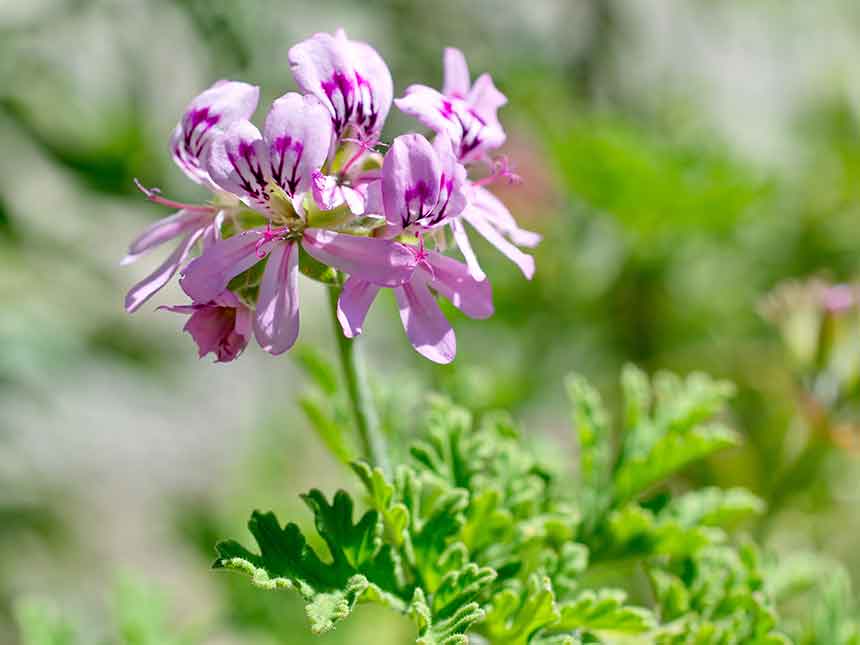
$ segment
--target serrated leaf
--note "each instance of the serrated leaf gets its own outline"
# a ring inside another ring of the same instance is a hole
[[[619,469],[615,478],[615,488],[616,500],[620,503],[632,498],[693,462],[726,448],[738,445],[739,439],[735,432],[721,425],[697,426],[685,432],[670,431],[658,439],[649,452],[626,460]]]
[[[415,645],[469,645],[469,639],[467,633],[473,625],[483,620],[485,613],[475,601],[461,606],[450,616],[441,620],[435,620],[420,587],[415,592],[408,612],[418,627],[418,636]]]
[[[571,407],[572,424],[579,440],[579,470],[581,502],[587,527],[593,526],[603,514],[611,498],[611,485],[613,450],[610,422],[599,394],[582,376],[572,375],[567,378],[567,392]]]
[[[747,490],[738,488],[722,489],[715,487],[709,487],[699,490],[690,492],[673,499],[661,513],[661,517],[675,519],[685,526],[712,526],[727,529],[732,529],[741,522],[751,517],[761,515],[765,510],[764,502]]]
[[[566,632],[578,630],[595,634],[605,633],[624,634],[641,634],[652,630],[656,624],[652,613],[642,608],[625,605],[626,594],[619,590],[610,590],[604,589],[597,592],[589,590],[581,593],[574,601],[559,605],[560,620],[549,628],[553,632]]]
[[[332,562],[323,562],[308,544],[297,525],[288,522],[282,529],[273,513],[254,512],[248,526],[260,549],[259,555],[252,553],[233,540],[217,544],[218,557],[213,566],[243,572],[250,575],[254,584],[267,589],[297,589],[305,599],[312,630],[316,633],[326,632],[351,612],[357,602],[368,594],[390,606],[403,606],[396,596],[397,588],[395,566],[389,546],[381,544],[376,537],[377,513],[369,510],[355,525],[352,520],[353,506],[351,498],[343,491],[338,492],[330,505],[320,491],[312,491],[303,498],[314,513],[317,530],[328,546]]]
[[[481,631],[495,645],[526,645],[532,637],[542,629],[556,623],[560,616],[555,604],[553,591],[549,578],[535,575],[529,578],[528,584],[519,588],[514,586],[501,590],[491,598],[485,621],[481,625]]]

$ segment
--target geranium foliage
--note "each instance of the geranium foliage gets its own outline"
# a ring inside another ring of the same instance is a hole
[[[557,472],[529,451],[509,415],[489,414],[479,418],[441,398],[430,400],[420,439],[410,446],[410,460],[390,476],[359,461],[351,465],[363,489],[364,513],[356,512],[355,496],[340,490],[330,498],[316,489],[303,496],[325,549],[310,547],[321,540],[306,537],[295,523],[281,524],[272,513],[254,512],[248,526],[258,545],[252,551],[231,540],[219,543],[215,567],[245,572],[262,589],[293,589],[302,595],[313,632],[330,631],[362,602],[379,603],[413,618],[418,645],[465,645],[473,634],[495,645],[607,642],[676,643],[785,643],[759,552],[751,542],[733,538],[731,531],[764,510],[762,502],[744,489],[702,488],[672,496],[663,494],[667,480],[693,462],[739,442],[738,435],[716,420],[733,390],[730,385],[696,373],[685,379],[662,373],[651,380],[632,366],[622,373],[625,409],[620,429],[614,427],[598,393],[577,375],[567,382],[579,455],[569,472]],[[625,591],[601,581],[605,569],[630,572],[642,582],[635,601]]]

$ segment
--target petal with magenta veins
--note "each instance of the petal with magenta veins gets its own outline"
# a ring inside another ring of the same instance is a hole
[[[263,136],[267,147],[269,165],[265,173],[266,177],[272,179],[291,196],[310,189],[312,174],[323,165],[328,155],[332,136],[331,120],[327,109],[316,96],[288,93],[274,101],[266,119]]]
[[[348,338],[354,338],[362,333],[364,321],[371,305],[381,287],[354,277],[349,277],[344,284],[338,301],[337,318],[342,328],[344,335]]]
[[[246,204],[266,213],[269,196],[267,191],[269,156],[259,130],[250,121],[238,121],[214,138],[203,160],[203,164],[214,182],[223,189],[237,196]]]
[[[134,261],[143,253],[183,234],[207,224],[212,218],[212,214],[181,210],[176,213],[160,220],[147,227],[130,245],[128,254],[121,264],[126,265]]]
[[[456,339],[453,329],[427,288],[423,280],[416,276],[416,279],[393,290],[398,304],[402,324],[411,343],[418,353],[436,363],[445,364],[452,362],[456,354]]]
[[[361,127],[364,132],[369,135],[380,132],[390,109],[393,97],[393,81],[387,65],[375,49],[366,43],[357,41],[350,41],[352,53],[355,58],[355,67],[357,74],[358,92],[360,100],[357,104],[354,122]]]
[[[334,267],[348,274],[381,286],[396,286],[410,280],[416,265],[416,255],[407,247],[398,242],[384,239],[354,236],[316,228],[309,228],[304,231],[302,247],[313,257],[324,264]]]
[[[382,183],[382,195],[386,219],[392,224],[405,227],[430,215],[438,200],[442,170],[437,154],[427,139],[417,133],[398,136],[392,144],[383,162]]]
[[[171,137],[170,148],[174,160],[192,181],[214,188],[207,172],[202,166],[201,159],[209,145],[214,134],[219,130],[226,129],[236,121],[249,119],[255,111],[259,97],[259,87],[242,82],[220,80],[191,101]]]
[[[445,184],[442,188],[440,198],[440,210],[444,210],[444,217],[451,218],[461,213],[467,204],[467,198],[465,194],[465,189],[467,182],[467,172],[465,168],[457,159],[454,153],[451,140],[444,136],[437,136],[434,141],[433,146],[440,163]]]
[[[447,299],[456,307],[469,317],[477,319],[489,318],[494,312],[492,297],[492,290],[489,282],[485,279],[481,280],[475,279],[466,265],[454,259],[436,252],[430,251],[427,255],[427,263],[430,269],[423,265],[418,268],[432,287],[441,295]]]
[[[191,248],[203,234],[204,229],[199,229],[188,234],[168,257],[155,271],[132,287],[128,292],[125,299],[125,308],[128,313],[133,313],[156,293],[167,284],[190,254]]]
[[[468,67],[464,55],[459,49],[453,48],[446,48],[444,52],[444,76],[443,93],[448,96],[452,96],[462,98],[466,96],[470,88],[470,77]]]
[[[183,270],[180,284],[184,291],[196,302],[209,302],[223,291],[233,278],[261,261],[277,242],[271,240],[260,245],[261,235],[265,230],[261,228],[250,230],[217,242],[204,251],[202,255],[195,259]]]
[[[348,42],[340,33],[335,36],[327,33],[319,33],[293,46],[288,53],[288,61],[295,80],[301,90],[317,97],[328,109],[336,127],[342,129],[349,102],[354,99],[354,73],[350,60]]]
[[[457,118],[451,101],[435,89],[422,85],[414,85],[407,88],[404,96],[395,100],[395,104],[402,112],[415,118],[424,125],[439,134],[445,134],[457,143],[462,135],[462,128]]]
[[[298,249],[293,242],[279,242],[271,251],[261,281],[254,324],[254,331],[257,341],[264,350],[274,355],[278,355],[293,347],[299,332]]]

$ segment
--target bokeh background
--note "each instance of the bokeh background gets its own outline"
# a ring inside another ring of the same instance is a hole
[[[410,83],[440,84],[443,47],[460,47],[475,73],[489,70],[511,101],[501,114],[523,185],[499,190],[523,226],[544,234],[531,283],[488,246],[479,248],[495,290],[497,313],[489,322],[456,317],[459,356],[452,367],[435,367],[414,354],[402,334],[392,298],[377,301],[363,339],[390,430],[407,432],[426,391],[440,391],[475,409],[508,408],[520,419],[534,448],[573,462],[561,377],[574,370],[591,377],[614,402],[618,369],[629,360],[648,370],[706,371],[738,383],[730,420],[745,436],[745,446],[687,473],[696,482],[747,486],[771,503],[771,511],[753,531],[773,551],[800,549],[841,560],[860,584],[857,369],[860,365],[860,328],[854,308],[822,313],[816,287],[796,285],[762,301],[787,279],[850,283],[860,272],[860,5],[854,0],[698,0],[333,1],[123,0],[0,0],[0,643],[42,643],[39,624],[52,621],[80,643],[407,643],[411,627],[363,609],[335,633],[310,641],[299,604],[291,596],[257,593],[240,577],[209,572],[216,538],[243,535],[248,510],[257,507],[307,519],[296,494],[312,487],[352,486],[347,474],[310,428],[295,401],[308,386],[294,356],[272,358],[253,346],[234,365],[200,361],[179,317],[148,307],[131,317],[122,312],[123,293],[160,259],[119,268],[128,241],[147,223],[167,214],[135,192],[133,177],[184,200],[203,197],[170,162],[166,142],[187,101],[218,78],[238,78],[263,86],[260,119],[269,100],[295,88],[286,62],[289,46],[315,32],[345,27],[352,38],[370,41],[390,64],[398,96]],[[301,353],[306,362],[335,351],[323,288],[303,281]],[[414,124],[394,110],[385,131],[388,139]],[[181,302],[174,285],[155,304]]]

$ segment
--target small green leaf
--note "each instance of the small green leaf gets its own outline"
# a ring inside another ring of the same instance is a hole
[[[532,637],[542,629],[556,623],[560,616],[555,604],[553,591],[549,578],[535,575],[529,578],[527,585],[521,587],[511,586],[496,593],[491,599],[486,618],[481,625],[481,630],[494,645],[527,645]]]
[[[579,630],[597,635],[602,633],[613,634],[640,634],[651,631],[656,625],[653,615],[645,609],[625,605],[626,595],[623,591],[605,589],[595,592],[590,590],[582,592],[574,601],[559,606],[560,620],[549,629],[554,632],[565,632]]]

